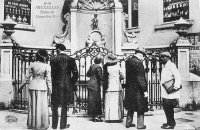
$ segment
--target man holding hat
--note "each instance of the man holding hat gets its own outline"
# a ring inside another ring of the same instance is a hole
[[[162,68],[161,77],[161,91],[162,101],[163,109],[165,113],[167,121],[167,123],[165,123],[160,127],[163,129],[174,129],[174,128],[176,124],[174,117],[174,106],[175,108],[178,104],[178,100],[180,97],[180,93],[178,90],[180,89],[181,85],[181,77],[179,72],[175,64],[171,62],[170,57],[171,59],[171,55],[169,52],[165,51],[165,52],[160,53],[161,63],[163,64]],[[175,91],[171,93],[167,93],[167,92],[163,85],[167,82],[168,82],[173,79],[175,79],[174,86]]]
[[[135,50],[135,52],[137,53],[126,61],[125,66],[126,64],[126,81],[125,100],[125,107],[127,110],[126,128],[133,127],[136,125],[131,123],[133,122],[133,116],[134,112],[137,112],[137,128],[140,129],[146,129],[146,125],[144,125],[144,112],[148,111],[147,96],[148,96],[147,89],[147,82],[145,76],[145,72],[143,64],[145,53],[143,50],[139,49]]]

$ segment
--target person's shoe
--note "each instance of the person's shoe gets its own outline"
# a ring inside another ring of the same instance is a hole
[[[103,120],[99,117],[95,117],[93,120],[93,122],[103,122]]]
[[[103,121],[100,117],[96,119],[96,122],[103,122]]]
[[[135,124],[129,124],[131,125],[126,125],[126,128],[133,127],[135,127]]]
[[[59,129],[64,130],[70,127],[70,124],[66,124],[66,127],[65,128],[61,128]]]
[[[161,126],[162,129],[174,129],[174,126],[167,125],[165,126]]]
[[[142,126],[144,127],[137,127],[137,129],[146,129],[146,125]]]
[[[167,126],[169,124],[167,123],[163,123],[162,126]]]
[[[32,126],[28,126],[27,129],[33,129],[33,127]]]
[[[70,126],[70,124],[68,124],[67,123],[66,128],[69,128]]]
[[[53,128],[52,126],[52,130],[57,130],[57,128]]]

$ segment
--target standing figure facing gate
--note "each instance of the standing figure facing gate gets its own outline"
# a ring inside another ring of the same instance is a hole
[[[148,95],[147,90],[147,82],[145,76],[145,72],[142,60],[144,59],[144,55],[145,55],[144,51],[140,50],[137,50],[135,55],[128,59],[125,64],[126,64],[126,81],[125,100],[127,112],[126,126],[127,128],[136,126],[134,125],[136,124],[132,124],[133,120],[133,116],[134,112],[137,112],[137,128],[140,129],[145,129],[146,127],[146,125],[144,125],[144,112],[148,111],[147,96]]]
[[[61,113],[60,128],[63,129],[67,128],[71,125],[67,124],[67,107],[69,100],[71,97],[72,93],[75,88],[75,86],[74,86],[78,78],[78,72],[76,63],[74,58],[69,57],[64,51],[66,50],[66,47],[62,44],[56,44],[56,47],[58,54],[56,57],[52,58],[51,62],[52,82],[52,94],[51,98],[52,108],[52,127],[53,129],[57,129],[58,121],[58,107],[61,106]]]
[[[47,97],[48,91],[51,93],[51,85],[52,87],[51,80],[51,69],[50,65],[45,62],[47,62],[48,54],[46,50],[39,50],[36,54],[36,61],[30,65],[28,74],[26,75],[24,80],[23,80],[21,85],[19,89],[19,92],[21,92],[27,81],[30,80],[29,88],[28,93],[29,98],[28,105],[28,114],[27,125],[29,129],[36,129],[40,130],[43,129],[47,129],[49,126],[50,120],[49,122],[48,99]],[[29,79],[32,77],[32,80]]]
[[[96,63],[92,65],[87,72],[87,77],[90,77],[90,79],[88,83],[88,115],[92,115],[93,117],[93,121],[96,122],[102,122],[102,120],[100,116],[102,114],[101,105],[101,87],[100,89],[102,78],[103,78],[102,73],[102,69],[100,65],[100,62],[101,64],[103,60],[102,56],[99,55],[94,59],[94,63]]]
[[[108,55],[105,60],[106,62],[106,64],[104,66],[104,82],[105,100],[105,119],[107,122],[120,121],[123,119],[123,90],[120,81],[124,79],[124,75],[123,75],[118,61],[119,61],[116,56],[112,54],[108,54]]]

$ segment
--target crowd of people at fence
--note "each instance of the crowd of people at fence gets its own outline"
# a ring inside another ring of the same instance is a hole
[[[90,79],[87,86],[88,92],[88,115],[92,115],[92,121],[97,122],[102,122],[101,116],[103,112],[101,107],[101,89],[103,89],[104,96],[104,104],[105,122],[122,122],[124,117],[123,109],[127,109],[127,115],[125,128],[134,127],[133,118],[134,112],[137,112],[137,129],[146,129],[146,125],[144,123],[144,113],[148,111],[148,92],[147,83],[145,75],[145,70],[143,64],[143,60],[146,55],[145,50],[137,49],[134,55],[129,58],[125,61],[126,75],[122,72],[117,56],[111,53],[108,54],[105,59],[101,55],[97,55],[94,60],[94,64],[90,66],[89,70],[87,71],[87,75]],[[47,63],[48,59],[48,54],[46,50],[42,49],[36,53],[36,61],[30,65],[28,74],[26,74],[19,89],[19,93],[21,93],[27,81],[30,81],[28,92],[29,97],[27,127],[31,129],[48,129],[50,124],[48,106],[48,94],[51,94],[52,116],[52,128],[57,130],[58,124],[58,107],[61,106],[60,129],[65,129],[70,127],[70,124],[67,124],[67,105],[71,95],[75,91],[77,91],[75,85],[78,79],[78,71],[75,59],[69,56],[65,53],[66,47],[62,44],[56,44],[57,55],[50,60],[50,65]],[[163,109],[165,113],[167,122],[162,124],[161,129],[174,129],[176,123],[174,117],[174,108],[178,104],[178,100],[180,96],[179,91],[181,87],[181,78],[178,70],[175,64],[170,61],[171,54],[166,51],[159,54],[163,66],[161,76],[161,92],[163,104]],[[126,77],[126,83],[122,88],[121,81]],[[123,87],[125,87],[125,98],[124,96]]]

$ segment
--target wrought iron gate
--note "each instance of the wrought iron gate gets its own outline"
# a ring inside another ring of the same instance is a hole
[[[17,44],[14,44],[13,48],[12,61],[12,72],[13,86],[13,90],[14,96],[13,94],[13,99],[11,102],[11,108],[16,109],[23,109],[21,110],[27,109],[28,105],[28,84],[30,83],[26,83],[25,87],[23,88],[22,93],[18,93],[19,88],[22,81],[24,77],[27,73],[28,68],[31,63],[35,61],[35,55],[38,50],[39,49],[43,49],[45,48],[35,48],[25,47],[21,47]],[[54,55],[55,51],[54,49],[50,49],[46,48],[46,49],[48,52],[50,57],[52,57]]]
[[[99,54],[100,54],[105,57],[108,53],[113,53],[103,47],[99,47],[94,45],[93,46],[84,48],[78,51],[70,56],[76,59],[76,61],[79,73],[79,77],[77,83],[75,84],[78,88],[76,92],[74,93],[74,97],[73,102],[68,106],[70,107],[74,107],[79,111],[87,111],[87,98],[88,94],[87,87],[87,82],[90,78],[86,77],[86,73],[89,68],[93,63],[94,57],[95,57]],[[15,45],[13,49],[13,74],[14,98],[11,105],[11,107],[17,109],[27,109],[28,99],[28,82],[27,84],[24,88],[21,95],[18,92],[19,86],[24,76],[27,72],[27,69],[31,62],[34,62],[35,60],[34,56],[38,49],[42,49],[40,48],[26,48],[18,46]],[[159,61],[159,57],[153,54],[155,54],[155,52],[159,52],[163,50],[163,49],[156,50],[152,51],[151,49],[146,51],[149,53],[144,62],[145,69],[146,73],[146,77],[148,81],[149,105],[151,109],[155,106],[157,107],[161,106],[161,92],[159,80],[160,80],[161,65]],[[120,64],[125,74],[125,63],[126,59],[133,55],[133,53],[128,53],[130,54],[121,55],[117,55],[119,60],[120,60]],[[47,49],[48,53],[49,51],[49,56],[51,57],[55,55],[55,50],[53,49]],[[103,100],[104,98],[102,98],[102,105],[103,107],[104,105]],[[125,80],[121,83],[123,84],[126,82]],[[102,91],[102,96],[103,97],[103,93]],[[49,99],[49,103],[50,105],[50,101]]]

